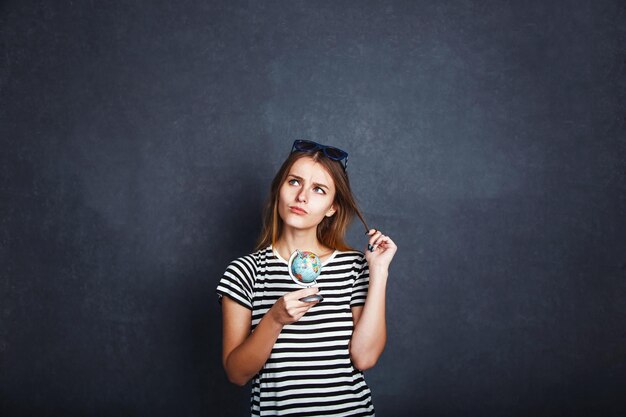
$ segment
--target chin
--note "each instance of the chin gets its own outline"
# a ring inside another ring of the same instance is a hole
[[[303,230],[317,227],[317,223],[311,223],[307,221],[296,215],[281,217],[283,221],[283,226],[295,229]]]
[[[283,220],[284,227],[285,226],[293,229],[304,230],[312,228],[316,228],[317,226],[316,224],[310,225],[312,224],[306,224],[303,222],[285,221]]]

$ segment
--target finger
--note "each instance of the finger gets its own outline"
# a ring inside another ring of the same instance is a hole
[[[293,315],[293,316],[295,319],[295,321],[299,321],[307,312],[308,310],[312,308],[314,304],[310,304],[312,305],[307,305],[301,310]]]
[[[378,231],[375,232],[375,233],[370,236],[369,243],[373,245],[376,241],[377,240],[382,236],[382,232]]]
[[[293,293],[297,298],[298,301],[304,303],[312,303],[311,305],[315,304],[322,301],[323,297],[319,293],[319,288],[314,287],[304,289],[308,291],[301,290]]]
[[[295,316],[304,314],[314,305],[318,302],[304,302],[297,300],[291,300],[287,306],[287,310],[291,316]]]
[[[292,315],[295,316],[302,315],[306,313],[314,304],[315,303],[306,303],[298,302],[298,305],[293,307],[292,311]]]
[[[284,297],[286,300],[290,300],[297,299],[305,297],[309,295],[315,294],[319,292],[319,288],[317,287],[309,287],[303,289],[294,291],[285,295]]]
[[[288,313],[289,316],[293,322],[297,321],[306,313],[306,309],[303,309],[299,307],[300,308],[295,308],[291,309]]]
[[[381,232],[380,231],[376,231],[372,236],[371,234],[369,241],[368,240],[368,245],[367,247],[369,251],[373,251],[376,243],[380,238],[382,236],[383,236]]]
[[[392,240],[390,236],[385,236],[384,241],[384,242],[386,245],[387,246],[395,246],[395,242]]]
[[[366,233],[366,235],[370,235],[370,236],[378,230],[376,229],[369,229]]]
[[[302,316],[306,314],[308,310],[312,308],[316,303],[304,303],[296,301],[298,305],[293,307],[290,311],[290,316],[295,317],[299,320]]]
[[[373,245],[373,250],[375,250],[382,245],[384,246],[388,241],[389,239],[389,237],[385,235],[381,235]]]
[[[376,247],[380,247],[385,249],[385,250],[397,248],[395,244],[392,239],[388,236],[384,236],[384,237],[380,239]]]

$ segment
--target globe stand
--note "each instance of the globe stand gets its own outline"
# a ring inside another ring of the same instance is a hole
[[[296,250],[292,254],[289,259],[288,266],[289,275],[296,284],[305,288],[309,288],[316,284],[316,278],[321,274],[321,261],[319,257],[312,252]],[[308,270],[309,274],[306,276],[294,273],[294,261],[300,262],[304,268],[312,268]],[[324,298],[318,294],[313,294],[308,296],[300,298],[299,301],[306,302],[321,302]],[[311,257],[316,265],[316,270],[313,266],[306,262],[306,257]]]

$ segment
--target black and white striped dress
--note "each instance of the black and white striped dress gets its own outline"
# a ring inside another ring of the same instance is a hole
[[[252,416],[374,416],[370,390],[366,383],[362,372],[354,368],[349,355],[349,344],[353,330],[351,307],[364,305],[367,294],[369,279],[368,266],[363,254],[357,251],[335,251],[322,265],[322,271],[316,283],[324,300],[310,309],[299,321],[284,327],[276,342],[266,363],[251,383],[251,406]],[[252,311],[252,332],[278,298],[289,292],[301,289],[289,276],[287,262],[269,246],[254,253],[237,259],[229,264],[216,290],[219,297],[227,296]]]

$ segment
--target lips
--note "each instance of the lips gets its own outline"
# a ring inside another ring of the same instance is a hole
[[[301,208],[294,206],[289,206],[290,211],[297,214],[307,214],[307,211]]]

